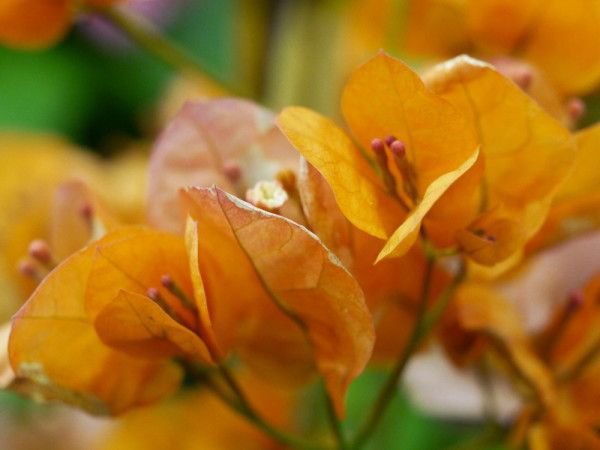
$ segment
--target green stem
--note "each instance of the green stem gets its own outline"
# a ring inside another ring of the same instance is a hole
[[[407,344],[397,361],[380,392],[372,410],[366,422],[357,435],[354,442],[353,449],[357,450],[364,446],[369,439],[376,428],[389,405],[397,390],[397,386],[403,372],[410,358],[422,339],[423,327],[422,326],[428,298],[431,287],[431,282],[435,261],[434,257],[429,256],[427,260],[419,304],[414,328]]]
[[[322,450],[320,447],[304,442],[274,427],[267,422],[251,407],[238,399],[233,399],[228,395],[213,381],[207,381],[207,386],[226,404],[240,415],[250,422],[264,433],[273,439],[289,448],[299,450]]]
[[[225,393],[221,387],[211,378],[206,378],[207,386],[227,405],[254,425],[264,433],[280,443],[292,449],[301,450],[323,450],[322,448],[313,444],[305,442],[287,433],[282,431],[268,423],[252,406],[247,399],[241,388],[233,376],[224,365],[220,365],[219,372],[223,379],[234,395],[233,397]]]
[[[224,83],[214,74],[209,73],[204,66],[186,51],[168,39],[152,24],[141,17],[126,12],[118,8],[87,8],[89,12],[99,15],[120,29],[135,43],[140,47],[156,57],[167,65],[182,73],[203,78],[207,78],[223,89],[230,92],[235,91],[229,87],[224,87]]]
[[[409,359],[429,334],[438,322],[453,296],[455,290],[465,276],[464,264],[452,281],[437,298],[431,310],[427,312],[426,309],[432,283],[433,269],[437,260],[434,252],[427,252],[427,262],[415,326],[407,344],[392,370],[376,401],[369,417],[355,438],[352,450],[358,450],[364,446],[371,437],[397,391],[397,387]]]
[[[326,393],[327,411],[331,427],[337,443],[337,448],[340,450],[349,450],[349,447],[345,437],[341,423],[336,413],[331,397]]]

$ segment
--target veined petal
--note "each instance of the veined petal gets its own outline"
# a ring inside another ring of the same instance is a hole
[[[386,191],[373,169],[345,133],[330,120],[308,109],[299,107],[289,107],[284,109],[278,118],[278,123],[283,132],[293,145],[326,179],[334,192],[337,203],[344,214],[356,227],[376,237],[384,239],[401,223],[407,213]]]
[[[185,217],[178,202],[178,190],[187,186],[207,187],[216,185],[241,197],[245,191],[259,181],[274,179],[278,171],[285,169],[295,169],[298,161],[297,155],[275,125],[273,113],[249,101],[230,98],[199,102],[187,102],[161,135],[154,148],[151,159],[148,198],[152,206],[149,210],[149,219],[152,224],[171,231],[182,231]]]
[[[121,290],[115,299],[101,310],[94,321],[94,326],[99,337],[106,345],[124,352],[134,357],[146,357],[150,359],[163,359],[177,355],[185,357],[195,362],[210,363],[211,358],[206,347],[197,334],[176,321],[148,297],[135,293]]]
[[[200,268],[209,275],[204,279],[207,292],[214,294],[214,304],[226,302],[229,309],[260,316],[265,311],[263,327],[275,326],[279,323],[288,324],[290,333],[304,332],[310,343],[316,365],[324,380],[338,414],[343,415],[345,393],[350,383],[363,369],[371,354],[374,339],[371,319],[358,284],[316,237],[300,226],[286,219],[255,208],[218,189],[199,189],[192,188],[183,192],[191,215],[199,224],[200,246],[218,241],[219,251],[210,255],[211,264]],[[243,292],[239,297],[232,292],[232,284],[243,284]],[[222,274],[217,280],[210,271]],[[216,280],[221,285],[218,291],[214,290]],[[215,317],[215,329],[219,326]],[[275,361],[278,352],[272,355]]]
[[[355,70],[346,84],[342,96],[342,109],[344,117],[353,135],[362,148],[369,151],[373,139],[392,135],[404,143],[406,150],[406,157],[414,167],[417,179],[417,190],[422,196],[431,183],[444,174],[454,170],[472,155],[478,146],[472,124],[467,120],[468,116],[424,85],[419,76],[402,62],[380,51],[379,54]]]
[[[97,244],[103,244],[122,237],[118,232],[73,255],[56,268],[44,281],[14,318],[9,344],[10,360],[17,377],[16,388],[52,399],[60,399],[96,413],[118,413],[135,406],[150,403],[172,393],[180,384],[182,372],[176,365],[168,361],[152,362],[132,358],[103,344],[97,335],[91,319],[85,310],[84,301],[87,280],[92,266]]]

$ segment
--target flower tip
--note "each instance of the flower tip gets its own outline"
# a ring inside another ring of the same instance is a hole
[[[161,285],[168,289],[169,289],[173,288],[174,284],[174,282],[173,278],[169,275],[166,274],[161,276],[160,281]]]
[[[371,148],[376,155],[380,155],[384,154],[385,150],[385,144],[383,140],[378,138],[376,138],[371,141]]]
[[[152,287],[147,290],[147,296],[151,299],[155,301],[159,301],[161,298],[159,290],[156,288]]]
[[[92,220],[93,214],[94,213],[92,205],[90,203],[86,203],[80,208],[79,212],[80,216],[86,221],[89,222]]]
[[[224,174],[230,181],[235,182],[239,181],[242,176],[242,170],[239,164],[233,161],[225,162],[222,169]]]
[[[523,67],[516,71],[512,76],[513,81],[523,90],[527,91],[530,87],[534,77],[531,69]]]
[[[27,259],[23,259],[18,262],[17,267],[18,272],[24,276],[29,278],[33,278],[37,277],[38,273],[35,264],[31,260]]]
[[[391,146],[394,142],[398,140],[395,136],[391,135],[390,135],[385,138],[385,143],[388,147],[392,147]]]
[[[390,145],[390,149],[393,155],[397,157],[404,157],[406,154],[406,149],[404,144],[402,141],[395,139]]]
[[[569,293],[568,298],[568,303],[567,305],[570,310],[575,310],[580,308],[583,304],[585,299],[582,291],[580,290],[576,290]]]
[[[586,110],[586,106],[584,102],[581,98],[576,97],[569,100],[567,104],[567,113],[570,118],[574,121],[578,120],[585,114]]]
[[[52,254],[49,246],[47,242],[41,239],[36,239],[31,242],[29,246],[28,251],[29,256],[43,264],[46,264],[52,261]]]

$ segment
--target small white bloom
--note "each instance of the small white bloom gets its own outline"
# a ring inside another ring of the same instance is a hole
[[[259,208],[269,211],[275,211],[285,204],[288,199],[288,195],[279,182],[275,181],[260,181],[255,184],[253,188],[247,190],[246,195],[246,200],[250,203]]]

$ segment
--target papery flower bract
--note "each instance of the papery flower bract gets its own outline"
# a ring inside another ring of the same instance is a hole
[[[128,239],[139,230],[124,228],[109,234],[101,240],[71,256],[48,275],[29,300],[14,317],[9,344],[10,361],[17,377],[13,388],[46,398],[56,398],[96,413],[117,413],[137,405],[152,403],[176,390],[181,381],[182,373],[180,368],[169,360],[147,361],[130,357],[103,344],[96,333],[93,316],[86,310],[85,299],[88,280],[100,247]]]
[[[188,189],[182,193],[197,228],[200,276],[206,293],[213,329],[222,352],[231,347],[238,347],[242,358],[251,366],[257,361],[263,363],[263,376],[272,376],[281,373],[282,377],[300,363],[314,365],[323,378],[338,415],[344,415],[344,397],[349,384],[362,370],[370,357],[374,339],[371,317],[365,304],[363,294],[358,284],[335,257],[305,228],[291,221],[253,207],[218,189]],[[272,341],[274,337],[273,329],[291,342],[290,348],[304,348],[292,362],[277,344],[285,342]],[[230,323],[239,323],[243,326],[236,331]],[[220,323],[218,317],[230,318]]]
[[[531,252],[581,233],[587,232],[595,229],[600,225],[600,169],[597,163],[597,156],[600,151],[600,124],[578,131],[575,136],[578,146],[574,167],[568,178],[560,187],[551,206],[548,217],[543,226],[528,245],[527,250]]]
[[[373,263],[381,246],[380,241],[353,226],[343,214],[337,204],[331,188],[321,174],[305,160],[301,160],[298,182],[298,188],[309,227],[341,261],[357,280],[364,292],[366,301],[374,319],[376,339],[373,357],[373,362],[385,362],[395,359],[406,344],[413,329],[424,277],[426,264],[424,252],[416,245],[404,257],[387,259],[375,265]],[[431,291],[433,299],[446,283],[448,278],[442,269],[436,267],[432,281]]]
[[[191,213],[198,222],[190,221],[186,241],[179,236],[144,228],[120,228],[63,262],[47,277],[15,318],[10,343],[11,363],[18,377],[25,385],[45,388],[44,393],[94,410],[115,413],[158,399],[176,389],[180,382],[181,370],[168,359],[178,356],[192,364],[210,365],[235,351],[251,370],[297,383],[299,367],[302,381],[317,368],[324,377],[338,412],[343,413],[343,397],[350,381],[361,371],[370,356],[373,341],[371,320],[359,286],[315,237],[293,222],[254,208],[220,191],[191,189],[184,195]],[[73,370],[72,364],[81,357],[87,364],[80,370]],[[237,229],[240,221],[247,223],[243,231]],[[271,245],[274,251],[263,253],[266,245]],[[282,246],[281,239],[289,239],[287,246]],[[140,378],[143,369],[147,378]]]
[[[474,283],[467,283],[459,289],[446,317],[444,326],[440,330],[442,340],[450,357],[460,365],[469,365],[480,359],[485,352],[491,349],[496,353],[515,385],[525,389],[525,396],[531,397],[544,408],[555,408],[558,397],[552,374],[537,355],[532,341],[525,332],[522,321],[514,307],[504,298],[485,285]]]
[[[52,266],[82,247],[90,241],[99,238],[106,231],[124,223],[139,222],[141,218],[143,184],[146,160],[141,153],[131,153],[107,162],[102,162],[61,138],[49,135],[5,133],[0,136],[0,188],[2,212],[0,216],[0,281],[5,296],[0,309],[0,316],[11,314],[22,304],[42,277],[47,273],[49,267],[39,267],[34,263],[32,268],[38,272],[35,277],[25,276],[17,270],[17,265],[29,259],[27,255],[29,244],[38,238],[46,241],[52,254]]]
[[[600,393],[600,382],[598,378],[598,371],[600,367],[600,275],[597,275],[586,283],[581,293],[573,294],[581,297],[575,300],[571,299],[564,307],[556,309],[555,316],[540,335],[540,346],[553,370],[558,381],[559,392],[558,403],[542,418],[533,421],[527,438],[532,449],[558,449],[567,442],[587,450],[594,450],[600,448],[600,439],[595,432],[600,423],[600,416],[597,403]]]
[[[568,131],[544,112],[512,83],[486,64],[462,56],[435,68],[425,77],[426,87],[406,66],[381,53],[356,71],[345,88],[342,105],[347,121],[363,150],[378,136],[393,136],[405,144],[407,161],[413,166],[417,195],[413,209],[408,216],[390,190],[386,190],[383,183],[345,134],[324,118],[307,110],[296,108],[284,110],[279,120],[283,131],[304,156],[321,172],[331,185],[341,209],[354,225],[374,236],[388,239],[377,259],[402,255],[415,242],[422,220],[429,238],[437,245],[443,247],[458,245],[473,259],[482,264],[493,265],[506,260],[517,253],[542,224],[552,196],[571,168],[574,145]],[[390,169],[398,187],[406,182],[406,175]],[[479,160],[473,151],[478,141],[480,145]],[[511,132],[507,133],[505,120],[512,122]],[[516,157],[522,160],[518,170],[514,165]]]
[[[246,190],[258,182],[274,180],[277,173],[285,169],[295,169],[298,159],[297,154],[274,125],[274,115],[269,111],[248,101],[235,99],[224,99],[193,103],[187,103],[164,131],[157,142],[151,158],[148,197],[151,206],[148,212],[150,224],[172,231],[182,230],[185,216],[179,204],[178,189],[187,186],[210,186],[214,184],[231,193],[243,198]]]
[[[519,251],[540,227],[545,219],[550,203],[561,182],[565,180],[571,170],[575,153],[575,144],[568,130],[542,110],[539,106],[512,83],[488,65],[467,57],[459,57],[433,68],[425,77],[427,86],[469,116],[477,131],[485,168],[480,186],[481,204],[479,216],[466,230],[459,231],[457,238],[462,249],[476,261],[483,264],[492,265],[502,261]],[[440,209],[451,208],[453,193],[456,201],[462,196],[459,182],[449,194],[447,204],[441,202]],[[510,129],[506,129],[506,123],[510,123]]]
[[[332,122],[314,112],[301,108],[286,108],[279,117],[279,125],[290,141],[315,168],[326,178],[333,190],[341,210],[356,227],[380,239],[389,239],[387,248],[378,258],[405,253],[417,239],[422,218],[445,191],[476,162],[478,151],[474,133],[465,117],[454,107],[428,90],[416,74],[399,61],[381,53],[354,72],[345,88],[342,98],[342,111],[359,145],[364,151],[371,152],[372,139],[393,136],[406,145],[406,157],[416,176],[411,214],[397,201],[398,197],[412,197],[403,188],[403,177],[397,170],[390,169],[396,181],[397,192],[390,192],[348,136]],[[462,204],[468,209],[476,206],[466,197]]]

